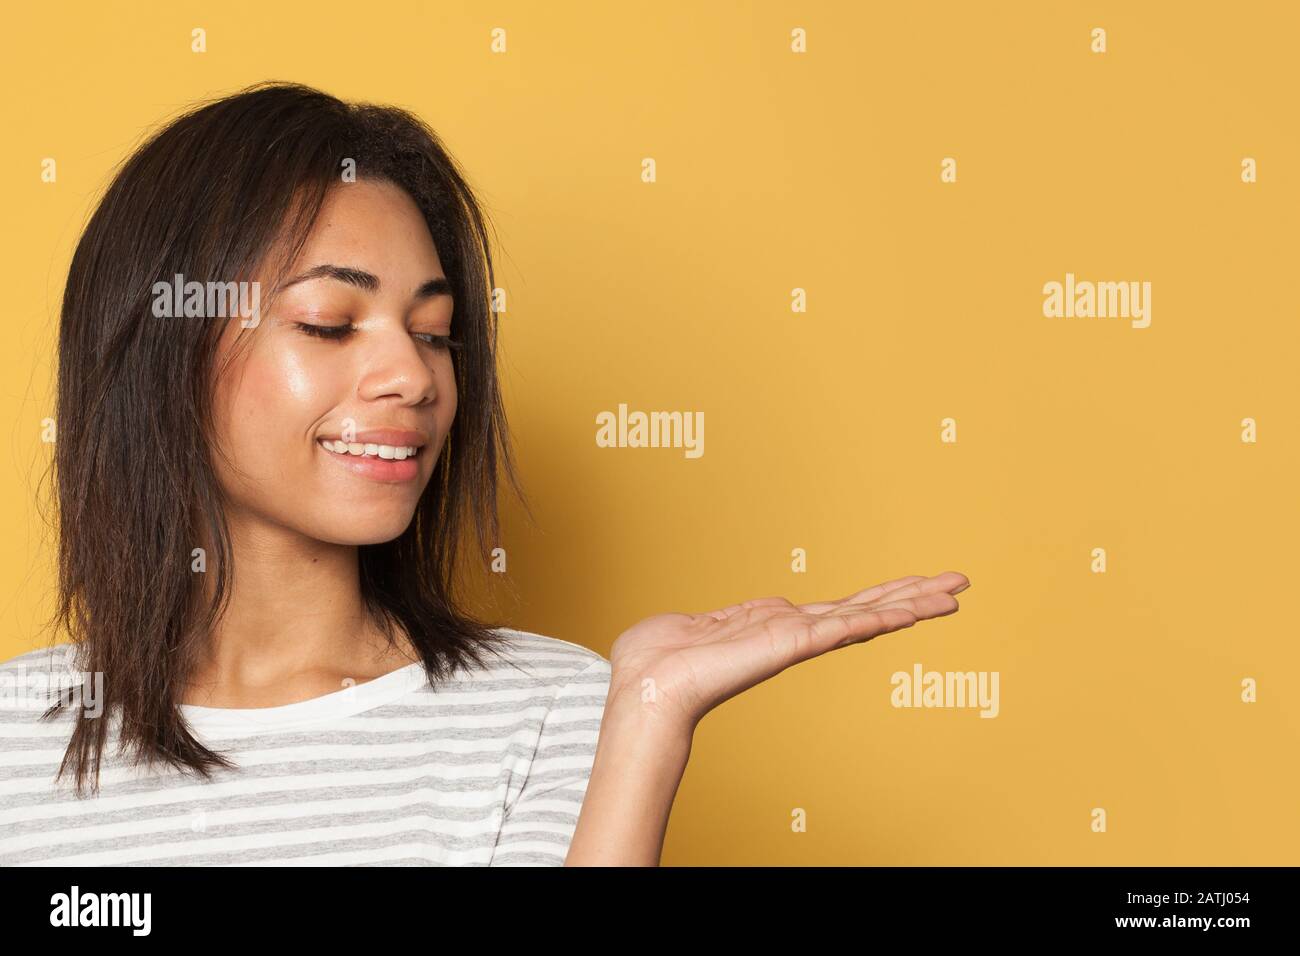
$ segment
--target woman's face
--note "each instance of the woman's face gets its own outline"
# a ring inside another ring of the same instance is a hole
[[[406,192],[386,182],[362,181],[334,186],[289,277],[256,326],[244,329],[239,318],[229,319],[219,345],[215,391],[217,439],[229,460],[213,456],[231,517],[257,517],[330,543],[358,545],[392,540],[407,528],[451,426],[457,403],[451,351],[437,337],[450,336],[453,302],[437,252],[421,211]],[[221,368],[238,337],[249,337],[222,373]]]

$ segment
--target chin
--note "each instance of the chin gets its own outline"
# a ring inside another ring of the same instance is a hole
[[[318,540],[332,544],[355,546],[381,544],[398,538],[405,532],[410,523],[409,519],[404,522],[396,522],[383,526],[372,524],[361,526],[350,523],[312,529],[304,533]]]
[[[311,537],[328,543],[358,546],[388,542],[402,535],[410,525],[414,515],[416,502],[401,505],[389,502],[381,505],[377,503],[369,507],[359,504],[341,504],[318,515],[300,530]]]

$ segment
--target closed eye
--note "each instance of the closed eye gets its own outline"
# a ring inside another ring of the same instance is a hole
[[[412,333],[417,340],[423,341],[437,349],[442,350],[450,349],[454,350],[458,350],[463,347],[463,343],[448,336],[428,333]]]
[[[346,338],[356,331],[356,327],[351,324],[337,326],[319,325],[307,323],[295,323],[296,327],[306,334],[321,338],[338,341]],[[441,335],[429,333],[412,333],[416,339],[439,350],[460,350],[464,344],[448,335]]]
[[[343,339],[355,332],[355,326],[349,324],[337,326],[319,325],[298,322],[294,324],[297,328],[306,334],[322,338],[337,340]]]

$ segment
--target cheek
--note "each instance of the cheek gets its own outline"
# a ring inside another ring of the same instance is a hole
[[[279,344],[274,348],[267,348],[253,364],[248,376],[258,399],[263,403],[261,407],[268,411],[280,408],[291,414],[296,410],[317,409],[331,387],[330,366],[337,368],[338,363],[323,362],[319,355],[313,356],[307,348],[298,348],[289,344]]]
[[[312,450],[309,435],[312,428],[328,411],[336,397],[334,379],[340,372],[306,350],[278,344],[249,356],[242,370],[233,378],[230,405],[231,439],[237,462],[246,463],[250,473],[270,478],[293,471],[295,462],[308,462]]]

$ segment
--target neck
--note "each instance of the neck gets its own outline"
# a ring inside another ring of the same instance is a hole
[[[259,518],[227,512],[234,560],[229,602],[195,664],[182,702],[221,706],[273,706],[340,689],[348,676],[358,683],[376,677],[418,659],[402,633],[393,647],[366,611],[361,595],[358,547],[324,542]],[[212,577],[205,588],[209,601],[216,598]]]

